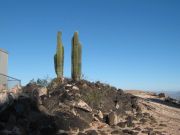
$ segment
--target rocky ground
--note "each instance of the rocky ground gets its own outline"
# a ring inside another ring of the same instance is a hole
[[[166,98],[162,95],[156,95],[152,93],[145,93],[137,91],[124,91],[116,88],[109,85],[98,82],[93,83],[83,80],[76,82],[66,78],[63,83],[59,79],[54,79],[47,87],[43,87],[35,83],[31,83],[24,87],[12,92],[4,91],[0,93],[0,135],[112,135],[171,135],[169,134],[176,135],[180,132],[180,104],[172,99]]]
[[[163,132],[168,135],[179,135],[180,133],[180,101],[167,97],[166,96],[164,93],[159,93],[161,94],[157,95],[155,93],[133,90],[129,90],[125,92],[128,93],[130,93],[138,97],[139,97],[139,104],[144,112],[146,112],[150,114],[155,118],[158,123],[157,123],[151,126],[155,129],[158,129],[158,131]],[[143,125],[142,129],[144,127]]]

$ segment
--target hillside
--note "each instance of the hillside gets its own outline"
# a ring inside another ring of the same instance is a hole
[[[172,134],[173,135],[179,135],[180,129],[180,101],[175,100],[165,96],[165,97],[154,94],[156,93],[148,92],[133,90],[128,90],[130,91],[126,91],[126,93],[129,93],[139,97],[139,102],[143,109],[145,111],[151,114],[159,123],[159,125],[155,128],[159,128],[162,132],[163,129],[166,133],[168,135]],[[148,108],[146,109],[143,107],[148,106]],[[151,108],[151,109],[147,109],[149,108]]]
[[[59,79],[54,79],[47,87],[43,87],[35,83],[31,83],[24,87],[15,90],[11,92],[7,92],[5,91],[0,93],[0,134],[5,135],[77,135],[130,135],[156,135],[154,134],[162,135],[171,134],[178,135],[180,122],[179,115],[180,117],[180,107],[178,103],[173,103],[169,100],[168,104],[162,104],[165,102],[163,98],[160,98],[156,95],[148,93],[135,91],[124,91],[103,83],[97,82],[94,83],[83,80],[75,82],[69,79],[65,79],[63,84]],[[157,103],[153,98],[162,101]]]

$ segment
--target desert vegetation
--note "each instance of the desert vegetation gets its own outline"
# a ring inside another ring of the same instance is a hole
[[[71,68],[72,69],[71,72],[72,72],[71,75],[73,80],[75,81],[79,81],[81,77],[81,66],[82,68],[81,63],[82,47],[79,41],[78,34],[78,32],[75,32],[73,37],[72,40],[72,46],[71,63],[72,63]],[[62,33],[60,32],[58,32],[57,37],[57,48],[56,52],[54,56],[54,64],[56,75],[57,73],[57,78],[59,78],[63,79],[63,73],[64,69],[63,71],[64,65],[64,49],[61,37],[62,35]]]

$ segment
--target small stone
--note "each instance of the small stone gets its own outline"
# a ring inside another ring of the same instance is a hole
[[[116,125],[122,128],[125,128],[126,124],[126,122],[121,122]]]
[[[67,89],[64,91],[68,92],[71,90]]]
[[[70,84],[68,84],[64,87],[68,87],[69,88],[73,86]]]
[[[115,105],[116,109],[120,109],[118,108],[120,107],[118,103]]]
[[[72,89],[74,90],[78,90],[80,89],[76,86],[73,86]]]
[[[98,121],[100,120],[96,117],[92,118],[96,121]]]
[[[97,116],[98,114],[99,118],[103,119],[103,114],[99,109]]]

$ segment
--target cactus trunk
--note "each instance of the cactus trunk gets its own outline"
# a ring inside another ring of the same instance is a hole
[[[55,71],[57,75],[57,78],[63,78],[63,74],[64,60],[64,49],[61,38],[62,33],[60,32],[58,32],[57,37],[57,45],[56,54],[54,56],[54,61]]]
[[[72,40],[72,79],[76,81],[79,81],[81,77],[81,60],[82,50],[81,45],[78,38],[78,34],[79,33],[75,32],[73,37]]]

